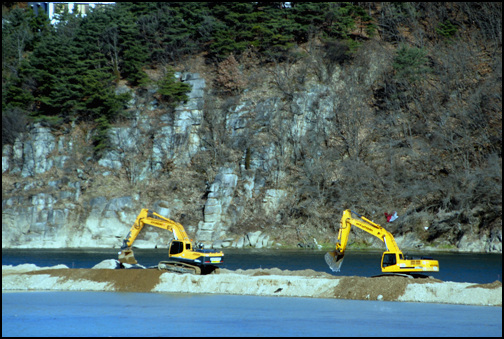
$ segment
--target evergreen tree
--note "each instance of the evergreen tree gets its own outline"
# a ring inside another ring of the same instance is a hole
[[[408,80],[409,82],[413,82],[419,79],[421,75],[426,73],[430,71],[430,69],[427,65],[427,60],[426,56],[427,52],[423,48],[410,47],[403,45],[398,51],[396,56],[394,59],[393,66],[396,72],[396,76],[398,80]]]
[[[80,77],[83,69],[79,69],[78,57],[80,50],[75,46],[74,41],[76,31],[72,37],[59,32],[43,38],[34,51],[29,68],[26,72],[30,73],[35,82],[35,88],[33,92],[35,103],[35,109],[31,114],[36,117],[54,117],[69,118],[79,101],[83,89],[81,84]]]
[[[137,85],[145,80],[147,76],[143,71],[142,68],[150,57],[145,44],[140,39],[140,33],[134,17],[131,13],[123,10],[120,8],[113,13],[117,23],[118,37],[118,42],[121,47],[120,57],[121,59],[119,64],[121,76],[125,78],[133,85]]]
[[[191,85],[182,82],[175,78],[175,72],[170,66],[166,71],[164,77],[159,81],[158,86],[159,88],[158,93],[161,94],[162,100],[169,104],[170,106],[174,107],[181,102],[187,101],[188,99],[187,93],[191,91]]]

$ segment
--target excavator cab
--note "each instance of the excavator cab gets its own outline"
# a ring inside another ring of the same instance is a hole
[[[193,250],[192,247],[192,243],[175,239],[171,241],[169,248],[169,260],[159,262],[158,267],[161,270],[169,270],[180,273],[207,274],[218,270],[217,266],[223,263],[223,253],[218,251],[201,249]]]
[[[383,253],[382,258],[381,266],[382,272],[389,273],[410,273],[433,272],[439,272],[439,262],[429,257],[413,258],[409,258],[404,256],[402,252],[390,252],[388,251]]]
[[[396,265],[397,263],[397,256],[396,258],[397,253],[384,252],[382,256],[382,263],[381,265],[382,269],[389,266]]]
[[[170,243],[169,250],[169,254],[170,256],[179,254],[183,252],[184,250],[184,244],[182,241],[174,240]],[[190,245],[188,244],[186,245],[189,245],[189,251],[190,249]]]

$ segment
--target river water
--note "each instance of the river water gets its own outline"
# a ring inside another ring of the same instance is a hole
[[[219,295],[197,295],[141,293],[81,292],[25,292],[25,293],[2,293],[2,336],[119,336],[123,337],[138,336],[193,336],[235,337],[240,336],[336,336],[340,337],[355,336],[447,336],[451,337],[466,336],[502,336],[502,307],[493,307],[371,301]]]
[[[325,263],[324,258],[325,251],[301,250],[283,250],[249,249],[245,250],[223,249],[225,256],[222,268],[233,270],[242,269],[271,268],[275,267],[285,270],[302,270],[307,269],[334,274]],[[446,281],[480,283],[490,283],[498,280],[502,282],[502,254],[441,253],[431,253],[427,254],[440,262],[440,272],[430,274],[441,280]],[[31,263],[41,267],[64,264],[71,268],[90,268],[103,260],[117,258],[118,249],[2,249],[2,265],[17,265],[27,263]],[[381,251],[347,251],[341,270],[337,275],[367,277],[380,274]],[[147,267],[157,265],[158,262],[168,258],[167,249],[146,250],[148,249],[136,249],[135,256],[139,263]],[[424,254],[420,253],[404,253],[414,256]]]
[[[26,292],[22,293],[2,293],[2,336],[220,336],[437,336],[502,336],[502,307],[493,307],[397,302],[225,295],[207,295],[160,293],[68,292]],[[324,252],[299,250],[225,250],[225,263],[223,268],[232,269],[273,268],[296,270],[310,269],[331,273],[323,259]],[[440,272],[432,275],[442,280],[481,283],[488,283],[498,280],[502,281],[502,255],[438,253],[430,255],[440,261]],[[32,262],[38,266],[50,266],[62,264],[75,268],[89,268],[103,260],[117,257],[117,250],[87,249],[83,250],[2,250],[2,265],[15,265]],[[348,252],[340,275],[372,276],[379,273],[380,252]],[[153,266],[168,255],[165,250],[135,250],[137,261],[146,266]]]

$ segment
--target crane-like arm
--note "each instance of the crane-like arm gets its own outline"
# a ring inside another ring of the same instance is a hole
[[[121,249],[125,249],[131,247],[138,235],[145,225],[149,225],[172,231],[175,239],[185,241],[190,241],[190,240],[182,225],[170,219],[164,217],[154,212],[152,212],[147,209],[142,209],[126,237],[123,242]]]
[[[353,225],[371,234],[384,242],[387,249],[386,251],[401,252],[392,234],[378,224],[377,224],[363,216],[353,211],[345,210],[342,215],[340,228],[338,235],[338,242],[336,245],[336,250],[339,254],[343,254],[346,248],[351,227]],[[361,219],[354,218],[352,217],[352,213],[356,214]]]
[[[379,225],[351,210],[345,210],[343,213],[335,250],[326,253],[325,259],[332,271],[337,272],[339,271],[343,261],[350,231],[352,225],[357,227],[376,237],[386,244],[386,251],[382,254],[381,267],[383,273],[398,273],[435,272],[439,272],[439,262],[429,257],[413,258],[406,258],[398,246],[392,234]],[[358,215],[358,218],[353,218],[352,214]]]
[[[335,251],[326,253],[325,258],[327,263],[333,271],[338,272],[342,264],[346,247],[348,242],[348,238],[350,233],[351,227],[353,225],[373,235],[383,241],[388,251],[401,252],[392,234],[382,227],[381,226],[351,210],[345,210],[342,216],[338,236],[338,240]],[[352,217],[352,213],[356,214],[361,219],[354,218]]]

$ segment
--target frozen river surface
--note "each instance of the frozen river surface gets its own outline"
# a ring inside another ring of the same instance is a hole
[[[21,293],[2,293],[2,336],[177,336],[231,336],[336,336],[340,337],[353,336],[443,336],[454,337],[465,336],[502,337],[502,307],[395,302],[365,301],[350,300],[217,295],[92,292],[27,292]]]

